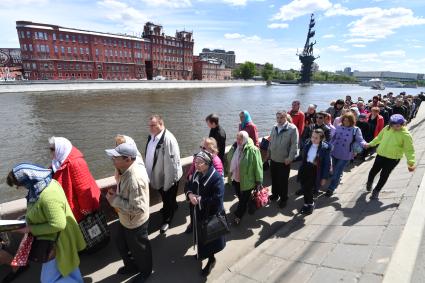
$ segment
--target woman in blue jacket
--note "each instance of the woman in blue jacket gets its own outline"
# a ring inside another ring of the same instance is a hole
[[[197,246],[197,260],[209,259],[206,265],[202,270],[201,274],[205,277],[209,275],[216,263],[215,254],[223,250],[226,244],[224,235],[214,240],[207,242],[202,239],[201,224],[210,217],[218,213],[224,213],[223,201],[224,191],[224,183],[222,175],[217,172],[213,166],[212,156],[206,152],[202,151],[195,155],[195,165],[196,171],[186,185],[185,190],[185,194],[189,202],[195,207],[194,212],[194,239]]]
[[[312,214],[314,207],[313,192],[315,188],[319,188],[325,184],[328,177],[329,177],[330,165],[330,158],[331,146],[324,141],[325,135],[322,129],[315,129],[312,134],[310,141],[306,143],[301,153],[302,163],[298,172],[298,177],[304,192],[304,205],[300,211],[303,214]]]

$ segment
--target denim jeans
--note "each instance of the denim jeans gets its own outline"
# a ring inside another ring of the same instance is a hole
[[[343,160],[332,157],[333,171],[333,175],[332,175],[330,184],[328,188],[329,189],[334,191],[338,186],[343,173],[345,167],[349,162],[349,160]]]

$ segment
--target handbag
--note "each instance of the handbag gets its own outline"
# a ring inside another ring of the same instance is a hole
[[[230,233],[230,225],[227,218],[226,213],[223,211],[209,217],[204,221],[202,222],[201,227],[201,239],[203,244],[209,243],[217,239],[226,234]]]
[[[59,231],[57,234],[56,240],[52,241],[52,240],[37,239],[39,238],[35,237],[34,238],[31,245],[31,249],[29,253],[28,260],[33,262],[40,263],[45,263],[55,258],[56,254],[56,243],[59,237],[60,233]]]
[[[27,233],[23,236],[23,237],[19,246],[18,250],[17,250],[15,255],[10,264],[13,267],[17,267],[26,266],[28,265],[29,255],[34,238],[31,234]]]
[[[258,188],[253,191],[252,197],[254,201],[255,205],[256,208],[258,209],[265,206],[269,203],[269,191],[267,187],[259,186]]]
[[[88,253],[92,253],[97,251],[101,249],[106,246],[109,242],[110,238],[110,232],[107,224],[106,217],[101,211],[97,211],[87,215],[81,222],[80,220],[79,226],[84,238],[87,245],[84,252]]]
[[[356,142],[355,138],[358,130],[360,129],[356,127],[353,132],[352,142],[350,144],[350,149],[353,153],[355,155],[359,154],[363,152],[363,148],[360,144]]]

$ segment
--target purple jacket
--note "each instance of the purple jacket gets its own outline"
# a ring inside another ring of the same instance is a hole
[[[331,155],[335,158],[343,160],[350,160],[354,157],[353,150],[351,145],[353,140],[354,135],[354,142],[363,146],[367,143],[363,138],[361,130],[356,127],[351,127],[337,126],[334,134],[330,142],[333,147]]]

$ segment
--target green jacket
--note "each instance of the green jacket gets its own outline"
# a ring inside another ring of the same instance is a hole
[[[60,233],[56,246],[56,258],[58,270],[65,277],[69,275],[73,270],[79,266],[80,261],[78,253],[86,247],[85,241],[78,225],[74,217],[63,190],[60,185],[56,180],[52,180],[48,186],[43,190],[37,202],[28,205],[26,216],[26,220],[31,230],[32,234],[40,239],[56,241],[57,233]]]
[[[252,189],[259,183],[263,183],[263,165],[260,151],[254,144],[251,138],[249,138],[247,143],[244,147],[242,157],[240,161],[240,187],[241,191],[244,191]],[[234,152],[236,148],[232,147],[227,155],[227,164],[226,168],[229,170],[231,162]],[[229,176],[231,174],[228,170],[227,175]]]
[[[395,131],[388,126],[387,126],[368,144],[373,147],[378,145],[377,154],[384,157],[392,159],[400,159],[405,155],[409,166],[415,165],[415,153],[413,145],[413,140],[411,135],[405,126],[399,131]]]

